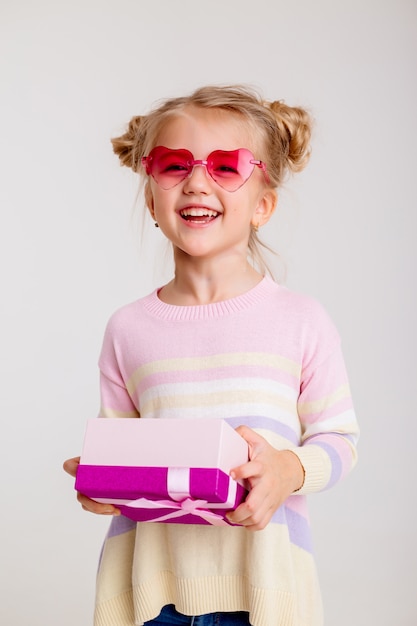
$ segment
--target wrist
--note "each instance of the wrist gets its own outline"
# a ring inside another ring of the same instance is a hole
[[[289,470],[291,475],[291,479],[292,493],[295,493],[302,489],[305,479],[305,470],[299,458],[293,451],[289,450],[282,451],[286,454],[288,460],[289,466]]]

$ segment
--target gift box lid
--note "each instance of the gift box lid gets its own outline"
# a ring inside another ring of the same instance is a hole
[[[162,467],[170,466],[181,467],[218,468],[228,474],[232,468],[245,463],[248,459],[248,444],[225,420],[213,418],[179,418],[175,419],[153,418],[94,418],[88,420],[80,462],[84,465],[102,465]]]

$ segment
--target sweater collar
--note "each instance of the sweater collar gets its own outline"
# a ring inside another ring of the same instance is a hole
[[[181,306],[168,304],[161,301],[158,296],[159,288],[157,289],[144,299],[145,308],[155,317],[166,320],[185,321],[215,319],[241,311],[261,302],[273,292],[277,290],[278,285],[269,276],[264,276],[260,282],[252,289],[236,297],[222,301],[202,305],[186,306]]]

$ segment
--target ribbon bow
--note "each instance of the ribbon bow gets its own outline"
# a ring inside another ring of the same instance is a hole
[[[169,513],[153,519],[152,522],[161,522],[180,517],[186,514],[191,514],[201,518],[215,526],[229,526],[222,516],[204,508],[210,505],[206,500],[195,500],[188,498],[180,502],[169,500],[161,500],[155,501],[144,498],[140,498],[125,504],[130,508],[151,509],[169,508],[174,510]]]

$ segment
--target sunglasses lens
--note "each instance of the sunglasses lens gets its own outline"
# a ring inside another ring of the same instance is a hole
[[[162,146],[158,146],[151,151],[147,160],[147,173],[151,175],[158,184],[164,189],[170,189],[186,178],[190,172],[193,158],[192,154],[186,150],[170,150]]]
[[[254,166],[251,162],[254,158],[251,152],[246,149],[239,149],[232,151],[224,151],[218,150],[210,154],[208,158],[208,170],[213,179],[223,188],[229,191],[234,191],[241,187],[248,179],[253,172]]]

